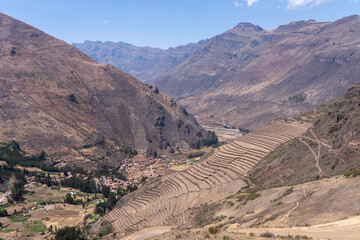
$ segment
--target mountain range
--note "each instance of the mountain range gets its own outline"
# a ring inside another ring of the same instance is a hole
[[[182,147],[207,137],[207,132],[197,124],[195,118],[190,114],[174,100],[161,92],[155,87],[146,84],[110,65],[98,63],[74,47],[35,28],[3,14],[0,14],[0,127],[0,137],[2,141],[8,141],[12,139],[18,140],[28,153],[36,153],[43,150],[55,161],[65,161],[88,168],[103,164],[113,168],[119,166],[124,155],[122,150],[128,147],[134,148],[145,152],[149,155],[155,155],[163,151],[172,151],[178,147]],[[95,151],[97,147],[102,148],[102,152]],[[110,144],[104,148],[104,143]]]
[[[209,120],[249,129],[254,129],[280,117],[297,115],[345,93],[347,89],[357,83],[360,71],[358,67],[360,54],[359,50],[360,24],[360,16],[350,16],[333,22],[299,21],[280,26],[274,30],[267,30],[249,23],[240,23],[232,29],[210,39],[183,62],[149,82],[176,99],[193,113]],[[94,52],[83,51],[93,56]]]
[[[99,62],[111,64],[124,71],[146,82],[154,81],[156,78],[172,69],[182,63],[192,55],[196,51],[206,44],[207,40],[203,40],[196,43],[190,43],[186,45],[170,48],[166,50],[158,48],[146,47],[139,47],[123,42],[114,42],[108,41],[104,42],[98,41],[86,41],[82,43],[74,43],[73,45],[94,59]]]

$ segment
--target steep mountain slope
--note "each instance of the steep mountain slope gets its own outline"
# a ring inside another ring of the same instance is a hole
[[[158,77],[162,74],[169,71],[186,60],[188,58],[198,49],[205,45],[206,39],[197,43],[192,43],[182,46],[165,50],[157,48],[145,47],[139,47],[122,42],[117,42],[117,43],[108,41],[104,42],[98,41],[86,41],[83,43],[74,43],[73,45],[86,54],[99,62],[111,64],[145,82],[151,81]]]
[[[269,155],[252,170],[251,174],[251,178],[253,182],[266,187],[288,185],[317,179],[323,177],[329,177],[334,176],[348,172],[351,174],[351,170],[360,172],[360,164],[359,160],[360,156],[360,96],[360,84],[358,84],[347,91],[346,96],[330,101],[316,109],[315,113],[307,113],[297,118],[307,121],[313,122],[314,126],[304,134],[284,145]]]
[[[109,141],[143,150],[152,155],[157,151],[169,151],[177,146],[184,146],[197,140],[206,137],[206,131],[197,124],[193,116],[168,96],[161,92],[156,88],[146,84],[112,66],[98,63],[75,48],[32,27],[3,14],[0,15],[0,138],[5,141],[15,139],[30,152],[38,152],[43,149],[49,154],[56,159],[71,161],[77,165],[97,166],[96,162],[89,161],[76,150],[85,144],[92,144],[102,137]],[[110,165],[114,168],[120,164],[119,158],[114,158]],[[99,156],[104,162],[112,152],[108,150],[107,156]]]
[[[182,64],[152,82],[162,90],[177,99],[181,99],[181,103],[195,113],[205,117],[210,116],[214,119],[245,128],[253,129],[279,117],[294,115],[314,107],[326,101],[344,94],[347,89],[359,81],[357,77],[360,73],[358,66],[360,58],[360,16],[352,16],[330,23],[320,23],[312,20],[296,22],[281,26],[273,31],[268,31],[248,23],[240,24],[234,28],[209,40],[207,44]]]

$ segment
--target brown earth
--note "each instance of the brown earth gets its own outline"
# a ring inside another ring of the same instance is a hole
[[[142,150],[146,150],[149,156],[161,151],[170,151],[178,146],[185,146],[207,136],[206,131],[196,123],[195,118],[171,98],[161,92],[157,88],[147,85],[110,65],[100,64],[73,47],[60,40],[54,38],[35,28],[3,14],[0,15],[0,141],[15,139],[30,153],[37,153],[44,149],[52,158],[67,161],[73,164],[85,167],[97,167],[97,162],[89,160],[73,148],[79,148],[87,144],[94,144],[96,140],[102,137],[119,145],[125,145]],[[121,156],[116,155],[110,163],[111,167],[117,167],[120,163]]]
[[[203,117],[210,117],[214,121],[224,122],[231,125],[249,129],[254,129],[280,117],[294,116],[329,100],[344,94],[348,88],[359,82],[358,78],[360,71],[358,67],[360,56],[359,40],[360,32],[360,16],[350,16],[334,22],[317,22],[313,20],[294,22],[280,27],[272,31],[266,30],[248,23],[241,23],[232,29],[209,40],[207,44],[196,52],[186,61],[152,82],[162,90],[177,99],[192,112]]]
[[[281,186],[295,184],[320,178],[334,176],[345,173],[351,170],[360,170],[360,164],[359,160],[360,156],[359,147],[356,143],[360,140],[360,126],[359,122],[360,110],[360,83],[348,90],[344,97],[332,100],[313,111],[299,116],[298,119],[314,123],[313,127],[303,135],[290,141],[274,151],[255,166],[250,175],[252,182],[264,187]],[[318,166],[315,165],[318,161]]]

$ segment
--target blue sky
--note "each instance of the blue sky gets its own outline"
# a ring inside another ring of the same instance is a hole
[[[251,22],[267,29],[272,29],[292,21],[314,19],[318,21],[333,21],[343,17],[355,14],[360,14],[360,0],[355,0],[0,0],[0,11],[25,22],[69,43],[81,42],[85,40],[118,41],[123,41],[139,46],[148,46],[164,48],[172,47],[212,37],[229,29],[241,22]]]

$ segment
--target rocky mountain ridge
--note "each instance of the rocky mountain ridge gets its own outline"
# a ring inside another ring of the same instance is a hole
[[[136,77],[145,82],[151,82],[162,74],[170,70],[183,62],[206,43],[208,40],[203,40],[196,43],[190,43],[186,45],[180,46],[174,48],[164,49],[148,47],[139,47],[123,42],[114,42],[108,41],[104,42],[98,41],[86,41],[82,43],[74,43],[73,45],[86,54],[99,62],[111,64],[124,71]]]
[[[359,73],[358,65],[360,57],[358,40],[360,32],[359,16],[349,16],[333,22],[319,22],[312,20],[294,22],[280,26],[274,30],[270,31],[249,23],[240,23],[232,29],[207,40],[191,46],[187,45],[172,49],[181,55],[181,60],[169,60],[170,49],[165,52],[158,50],[154,57],[159,58],[163,69],[159,69],[159,62],[151,62],[149,55],[154,54],[154,49],[132,47],[134,46],[119,43],[122,47],[117,48],[115,43],[89,43],[81,45],[77,45],[80,49],[103,62],[112,61],[120,68],[131,73],[142,75],[141,79],[148,81],[179,101],[192,112],[201,117],[217,123],[222,123],[247,129],[254,129],[280,117],[297,115],[345,93],[347,89],[358,82],[356,77]],[[121,62],[114,55],[121,56]],[[148,68],[144,68],[144,63],[149,64]],[[133,60],[147,58],[143,61]]]
[[[287,116],[293,116],[317,106],[324,102],[344,94],[348,88],[359,82],[357,77],[360,73],[358,67],[360,56],[359,48],[360,20],[359,16],[350,16],[334,22],[327,22],[323,23],[312,20],[295,22],[280,26],[272,32],[248,23],[242,23],[230,30],[211,39],[200,49],[184,62],[152,82],[162,90],[175,98],[197,115],[243,128],[254,129],[277,118]]]

